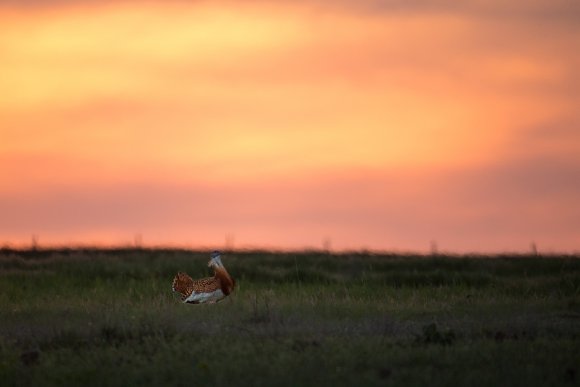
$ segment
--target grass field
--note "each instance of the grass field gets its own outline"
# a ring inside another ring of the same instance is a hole
[[[580,260],[578,256],[424,256],[402,255],[241,252],[226,253],[222,259],[238,283],[234,295],[215,305],[183,305],[170,289],[174,273],[181,269],[194,277],[208,276],[208,253],[179,250],[116,249],[4,250],[0,250],[0,385],[5,386],[105,386],[149,386],[172,385],[195,386],[375,386],[384,385],[402,386],[497,385],[527,386],[580,385]]]

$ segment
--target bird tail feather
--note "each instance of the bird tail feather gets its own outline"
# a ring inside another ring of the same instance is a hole
[[[181,272],[178,272],[174,278],[172,286],[173,291],[181,294],[182,298],[187,296],[188,285],[192,283],[193,281],[191,277],[185,273]]]

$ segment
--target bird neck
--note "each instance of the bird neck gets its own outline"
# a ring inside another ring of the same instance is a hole
[[[234,287],[234,282],[233,280],[225,268],[225,267],[221,266],[223,267],[215,267],[214,270],[214,274],[215,278],[219,279],[221,283],[221,287],[222,291],[225,295],[227,295],[231,293]]]

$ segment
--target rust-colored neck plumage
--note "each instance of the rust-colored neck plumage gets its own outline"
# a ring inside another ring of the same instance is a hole
[[[224,267],[214,267],[214,274],[215,278],[219,279],[221,284],[221,289],[223,293],[227,296],[234,290],[235,282]]]

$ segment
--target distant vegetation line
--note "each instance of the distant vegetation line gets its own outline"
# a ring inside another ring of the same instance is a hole
[[[474,257],[479,258],[490,257],[497,257],[501,258],[514,257],[522,258],[529,257],[561,257],[580,258],[580,251],[570,252],[534,252],[530,251],[524,252],[513,251],[497,252],[461,252],[443,251],[435,253],[429,252],[370,249],[351,249],[327,251],[323,249],[309,248],[284,249],[272,248],[241,248],[229,249],[214,247],[195,247],[161,246],[101,245],[89,245],[29,246],[17,246],[5,245],[0,248],[0,254],[15,253],[22,254],[26,256],[39,256],[56,253],[89,252],[114,253],[153,252],[206,253],[215,249],[231,254],[255,254],[310,255],[314,254],[338,256],[363,256],[368,255],[390,257],[431,257],[435,256],[444,257]]]

